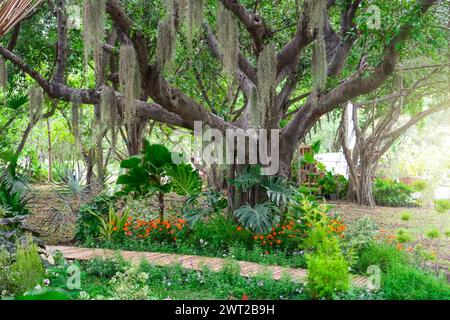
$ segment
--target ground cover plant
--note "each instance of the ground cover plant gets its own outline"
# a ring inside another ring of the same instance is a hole
[[[246,300],[449,299],[450,238],[449,53],[449,2],[436,0],[389,1],[282,0],[278,1],[236,0],[0,0],[0,293],[2,299],[39,300],[205,299]],[[193,261],[217,263],[199,268]]]

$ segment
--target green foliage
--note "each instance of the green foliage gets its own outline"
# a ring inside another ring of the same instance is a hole
[[[207,190],[209,191],[202,192],[189,198],[184,205],[182,210],[185,218],[189,225],[193,226],[200,221],[214,214],[218,214],[227,208],[228,204],[227,198],[221,193],[211,190]]]
[[[350,282],[349,273],[349,265],[344,256],[341,249],[339,240],[337,236],[329,232],[329,218],[325,209],[303,199],[302,205],[304,213],[303,220],[311,226],[307,231],[307,237],[305,242],[306,248],[309,253],[306,255],[308,274],[308,288],[313,298],[331,298],[334,294],[344,292],[348,290]]]
[[[0,185],[0,205],[6,209],[7,209],[6,213],[9,214],[5,217],[11,217],[17,215],[25,215],[29,213],[27,206],[30,200],[27,196],[21,193],[21,191],[15,191],[14,186],[3,181]]]
[[[244,192],[261,183],[262,179],[260,166],[252,165],[250,166],[246,166],[240,174],[234,179],[230,179],[230,184],[234,186],[238,189],[244,191]]]
[[[373,243],[365,248],[367,249],[361,251],[356,262],[355,267],[356,270],[362,273],[366,272],[369,266],[374,265],[379,266],[383,272],[388,272],[394,265],[399,264],[405,265],[409,263],[409,258],[402,252],[391,246],[387,244],[381,244]]]
[[[192,235],[187,241],[197,248],[199,244],[204,245],[215,250],[221,250],[229,248],[239,244],[243,244],[247,247],[251,247],[252,241],[251,234],[248,230],[237,231],[236,225],[234,223],[230,218],[220,214],[215,214],[207,221],[201,221],[193,226]]]
[[[11,272],[12,258],[10,254],[7,250],[2,247],[0,247],[0,267],[1,265],[0,272],[0,299],[2,295],[8,295],[13,293],[14,285],[14,284],[11,278],[12,270]]]
[[[81,206],[77,215],[76,231],[75,238],[78,242],[83,243],[94,240],[100,236],[100,220],[96,216],[91,214],[91,212],[95,212],[97,216],[100,216],[106,219],[109,213],[111,205],[115,202],[116,198],[105,195],[99,195],[93,199],[90,203]]]
[[[373,186],[373,193],[374,199],[376,204],[381,206],[402,207],[406,207],[416,205],[411,197],[413,192],[412,188],[405,184],[397,182],[390,180],[385,180],[377,178]]]
[[[172,190],[179,195],[186,196],[198,195],[201,191],[202,185],[200,177],[197,170],[193,169],[191,165],[187,164],[181,164],[176,166],[170,166],[166,167],[166,173],[171,179]]]
[[[267,191],[267,195],[270,201],[278,205],[278,206],[283,205],[287,205],[291,200],[294,194],[294,190],[285,177],[277,176],[267,176],[263,181],[261,185]]]
[[[98,230],[100,238],[108,242],[119,239],[117,238],[123,235],[123,230],[127,221],[129,213],[128,211],[121,211],[115,210],[112,204],[108,210],[108,214],[106,218],[101,215],[91,211],[89,212],[98,219],[99,223],[99,230]]]
[[[405,221],[409,221],[411,218],[411,214],[408,212],[403,212],[401,215],[401,220],[407,222]]]
[[[450,199],[442,199],[438,200],[435,200],[435,208],[438,213],[445,213],[449,211],[450,211]]]
[[[426,232],[426,236],[431,239],[436,239],[440,237],[440,233],[438,229],[431,229],[433,230],[429,230]]]
[[[389,271],[382,279],[383,290],[386,299],[395,300],[446,300],[450,299],[450,287],[443,279],[439,279],[420,270],[412,266],[395,263]]]
[[[23,293],[34,288],[43,279],[45,271],[36,245],[30,241],[25,244],[21,244],[17,246],[17,251],[15,255],[15,260],[11,268],[11,273],[14,285],[18,293]]]
[[[86,262],[83,267],[85,272],[96,277],[105,278],[109,279],[114,276],[118,272],[123,272],[129,267],[129,263],[125,261],[121,255],[117,254],[114,258],[109,258],[109,259],[97,257],[93,259]]]
[[[323,253],[315,253],[307,256],[308,276],[308,287],[313,298],[330,298],[335,294],[347,291],[350,284],[349,272],[348,274],[349,265],[341,253],[340,255],[338,246],[334,254],[330,255]]]
[[[413,190],[413,191],[418,192],[422,192],[426,190],[427,186],[427,182],[423,180],[417,180],[413,182],[411,186]]]
[[[397,236],[396,238],[399,243],[402,243],[411,242],[413,239],[412,235],[407,231],[409,230],[403,229],[398,229],[397,232]]]
[[[365,216],[349,224],[348,225],[346,230],[344,233],[344,238],[342,242],[343,249],[346,256],[353,265],[354,261],[353,255],[357,255],[361,252],[365,250],[368,246],[372,244],[379,230],[378,226],[369,216]]]
[[[246,229],[259,234],[264,234],[268,233],[279,220],[279,218],[275,213],[279,213],[279,209],[270,202],[267,202],[258,204],[254,207],[248,204],[244,205],[238,209],[235,210],[234,213],[238,220]]]
[[[66,292],[60,289],[59,289],[40,288],[42,289],[37,289],[27,292],[25,295],[17,297],[16,300],[43,301],[47,300],[56,301],[61,301],[70,300],[70,295]]]

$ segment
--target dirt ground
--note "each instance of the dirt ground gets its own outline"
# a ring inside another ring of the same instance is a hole
[[[331,203],[335,206],[336,213],[337,211],[347,223],[351,222],[367,215],[378,224],[381,230],[385,230],[386,234],[395,235],[399,229],[405,229],[413,236],[413,241],[409,243],[404,243],[403,247],[406,248],[410,247],[415,248],[419,245],[423,246],[428,251],[439,254],[440,259],[439,264],[444,268],[450,268],[450,238],[444,235],[444,231],[450,231],[450,220],[447,213],[447,219],[445,219],[445,215],[437,213],[433,208],[402,208],[380,207],[368,208],[345,202],[339,201]],[[439,230],[441,235],[439,239],[430,239],[426,236],[426,232],[434,229]],[[409,213],[411,217],[409,221],[402,221],[401,216],[405,213]]]
[[[334,210],[340,214],[347,223],[368,215],[388,234],[395,235],[399,228],[408,230],[413,237],[413,242],[404,244],[405,249],[410,247],[414,248],[420,244],[428,251],[438,253],[440,257],[439,265],[447,269],[450,265],[450,238],[443,236],[444,232],[450,230],[450,218],[443,223],[443,215],[436,213],[432,208],[398,208],[380,207],[368,208],[341,201],[331,203],[335,206]],[[77,198],[62,194],[62,190],[55,185],[44,184],[40,185],[33,185],[31,194],[33,198],[30,206],[31,214],[27,222],[34,230],[40,234],[40,238],[47,244],[51,245],[72,244],[75,232],[76,214],[80,202]],[[166,200],[166,207],[169,212],[179,210],[180,199],[169,195]],[[441,230],[441,238],[431,240],[426,237],[426,232],[432,229]],[[401,215],[407,211],[412,218],[408,221],[401,221]],[[156,201],[152,201],[150,207],[157,212],[158,205]],[[81,199],[82,203],[87,199]],[[93,196],[88,194],[87,198]]]

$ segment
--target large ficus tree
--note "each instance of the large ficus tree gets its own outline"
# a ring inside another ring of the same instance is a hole
[[[280,152],[280,167],[277,175],[289,176],[294,152],[298,144],[322,116],[344,106],[347,102],[371,93],[383,86],[396,71],[398,60],[404,56],[418,56],[423,48],[430,49],[427,32],[439,33],[431,25],[436,13],[428,13],[432,7],[444,6],[443,2],[436,0],[396,1],[330,0],[287,0],[277,1],[231,0],[123,0],[84,0],[83,37],[85,69],[86,74],[94,72],[95,81],[87,81],[82,88],[68,85],[71,55],[74,50],[68,35],[66,6],[78,1],[57,0],[46,2],[42,8],[53,14],[57,38],[52,77],[45,77],[36,70],[37,61],[27,62],[20,57],[26,52],[14,52],[14,46],[0,48],[0,55],[34,79],[48,97],[94,106],[99,146],[107,129],[125,128],[130,154],[137,153],[145,123],[150,119],[178,127],[194,129],[194,121],[202,121],[206,125],[224,132],[228,129],[246,129],[250,128],[281,129],[279,144]],[[242,169],[238,166],[230,166],[231,179]],[[374,16],[373,4],[381,8],[381,17]],[[242,198],[263,199],[258,196]],[[256,188],[247,192],[261,192]]]

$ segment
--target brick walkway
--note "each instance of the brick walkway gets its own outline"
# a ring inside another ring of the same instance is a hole
[[[133,262],[139,262],[145,259],[150,263],[159,266],[165,266],[179,264],[186,269],[197,270],[201,271],[204,266],[206,266],[213,271],[220,271],[226,259],[197,256],[160,253],[126,251],[121,251],[61,246],[47,246],[47,252],[53,252],[60,251],[66,259],[77,260],[89,260],[98,257],[114,257],[119,252],[124,259]],[[279,280],[284,274],[288,274],[294,282],[306,282],[307,272],[305,269],[299,269],[276,266],[266,266],[255,263],[242,261],[238,261],[241,275],[245,277],[250,277],[258,275],[262,271],[272,273],[274,279]],[[366,277],[357,276],[353,276],[352,282],[355,287],[367,287],[368,281]]]

